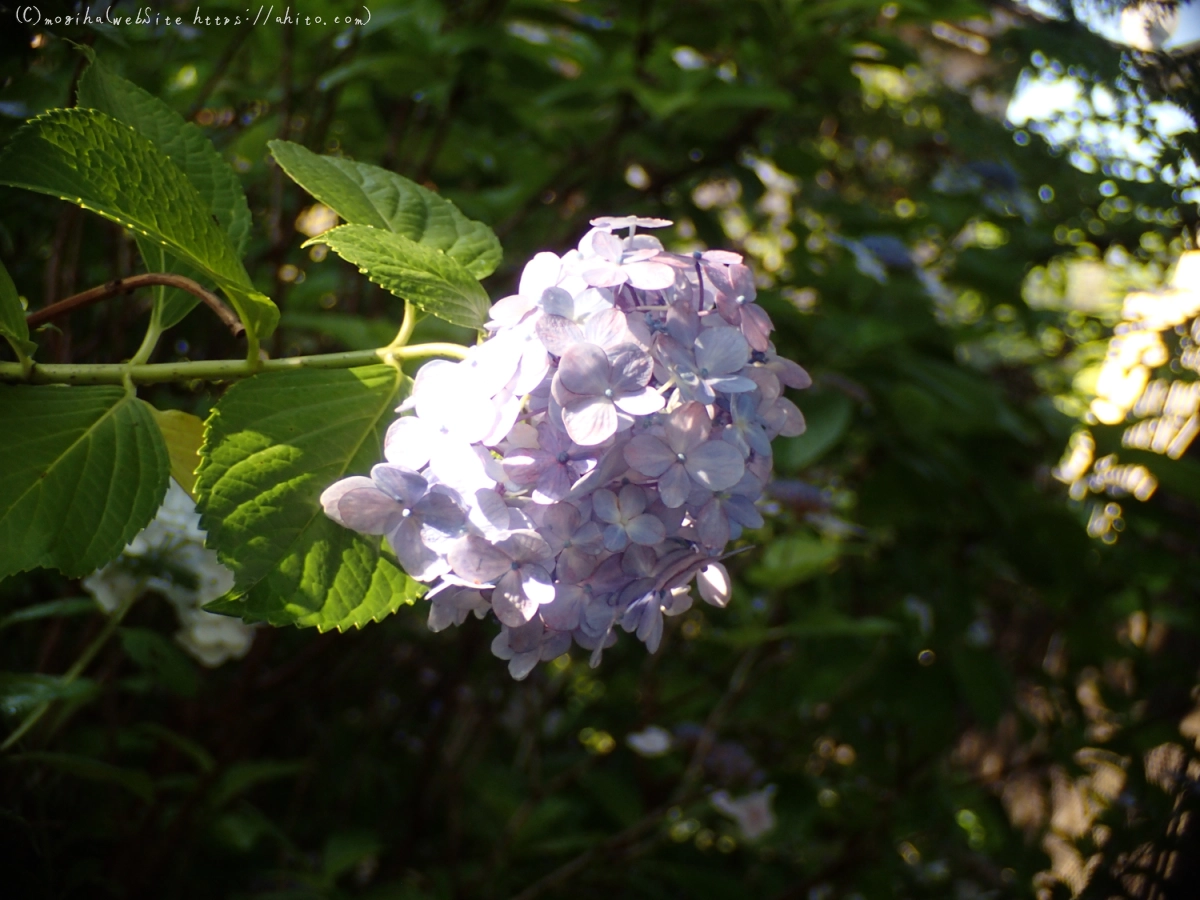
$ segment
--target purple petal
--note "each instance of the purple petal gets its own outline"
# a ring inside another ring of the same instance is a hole
[[[589,577],[595,570],[597,566],[597,555],[603,548],[602,538],[598,526],[590,522],[591,527],[596,528],[597,548],[595,553],[587,552],[584,547],[574,546],[564,549],[557,559],[556,574],[561,582],[577,583]]]
[[[570,347],[584,340],[583,331],[576,323],[562,316],[546,314],[542,316],[538,321],[536,328],[537,336],[548,351],[556,356],[563,356]]]
[[[622,344],[612,350],[610,379],[612,388],[618,393],[630,393],[639,391],[647,385],[653,375],[654,361],[650,355],[634,344]]]
[[[427,581],[440,575],[448,568],[445,562],[441,560],[437,553],[423,543],[419,524],[411,518],[403,521],[388,536],[388,541],[403,569],[412,577],[418,580]]]
[[[579,627],[587,595],[584,590],[573,584],[558,584],[555,589],[554,601],[541,608],[540,614],[547,627],[559,631],[573,631]]]
[[[618,420],[615,406],[611,400],[603,396],[592,396],[564,406],[562,412],[563,422],[568,434],[577,443],[584,446],[594,446],[602,443],[614,435],[618,428]]]
[[[597,259],[589,261],[589,267],[582,273],[582,277],[587,284],[594,287],[616,287],[628,281],[628,276],[621,266],[604,260]]]
[[[695,342],[695,351],[697,366],[702,370],[707,370],[708,375],[712,377],[731,374],[739,371],[750,361],[750,346],[739,331],[729,326],[703,329]]]
[[[698,482],[710,490],[717,491],[731,487],[739,481],[745,472],[745,464],[740,452],[733,446],[723,441],[707,441],[689,453],[685,465],[688,473]]]
[[[319,498],[324,511],[328,517],[346,527],[337,508],[342,497],[348,492],[358,489],[377,489],[373,481],[365,476],[350,476],[335,483],[324,490]]]
[[[413,507],[425,527],[448,533],[464,527],[466,520],[465,515],[453,498],[440,487],[427,494]]]
[[[656,516],[644,514],[636,517],[627,523],[626,530],[630,540],[637,544],[648,546],[655,546],[665,539],[666,532],[663,524]]]
[[[628,263],[623,268],[630,282],[637,288],[643,290],[664,290],[671,287],[675,280],[675,272],[671,267],[662,263],[651,261]]]
[[[400,465],[415,471],[421,469],[429,462],[431,445],[434,431],[430,425],[414,416],[403,416],[392,423],[386,434],[384,443],[385,457],[389,462]]]
[[[608,388],[612,371],[607,355],[603,349],[593,344],[583,342],[575,344],[566,350],[561,359],[557,378],[568,391],[581,396],[600,395]]]
[[[475,584],[485,584],[493,582],[507,572],[511,572],[512,560],[500,550],[484,539],[470,534],[466,539],[459,542],[452,547],[448,555],[448,561],[454,572],[464,579]]]
[[[622,256],[623,248],[621,239],[605,231],[596,231],[592,233],[591,244],[592,250],[601,258],[613,263],[619,262]]]
[[[517,448],[508,452],[502,461],[502,465],[507,476],[517,485],[525,486],[537,483],[545,471],[551,468],[557,468],[552,454],[542,449]]]
[[[379,488],[405,506],[411,506],[424,496],[428,488],[428,481],[419,474],[400,465],[382,463],[374,466],[371,471],[371,478]]]
[[[707,439],[711,428],[711,419],[703,404],[692,402],[683,405],[671,413],[664,426],[666,441],[671,450],[677,453],[687,453]]]
[[[719,501],[712,499],[702,507],[697,517],[697,533],[701,541],[707,548],[720,550],[730,541],[730,531],[729,522],[723,511]]]
[[[757,384],[749,378],[738,375],[731,376],[718,376],[707,379],[707,384],[712,390],[730,394],[748,392],[757,389]]]
[[[691,488],[691,479],[683,464],[673,463],[660,478],[658,485],[660,498],[667,507],[672,509],[682,506],[686,500]]]
[[[676,460],[676,454],[660,439],[648,434],[641,434],[634,437],[625,448],[624,457],[627,464],[640,473],[651,478],[661,476]]]
[[[530,621],[537,611],[540,604],[525,593],[520,571],[510,569],[497,582],[492,595],[492,604],[497,616],[502,623],[511,627],[520,626]]]
[[[539,304],[546,315],[574,319],[574,301],[569,292],[560,287],[554,286],[546,289],[540,297]]]
[[[627,520],[642,513],[645,509],[647,504],[645,492],[635,485],[625,485],[621,489],[617,499],[622,519]]]
[[[603,489],[596,491],[593,497],[593,514],[601,521],[608,523],[616,523],[620,521],[620,513],[617,496],[609,490]]]
[[[510,559],[519,563],[543,562],[551,558],[553,554],[549,546],[543,538],[534,531],[517,531],[496,542],[496,547]]]
[[[769,346],[769,335],[774,326],[765,310],[755,304],[747,304],[742,308],[741,329],[751,347],[756,351],[765,352]]]
[[[348,528],[363,534],[379,535],[384,534],[396,526],[403,516],[404,507],[395,500],[376,487],[353,489],[344,493],[337,503],[338,520]]]
[[[610,352],[619,345],[631,342],[633,336],[628,327],[625,313],[615,308],[609,308],[596,313],[589,317],[583,328],[583,340],[597,345]]]
[[[735,495],[731,497],[722,504],[728,518],[747,528],[759,528],[763,526],[764,520],[759,510],[749,498]]]
[[[549,574],[541,565],[522,565],[519,571],[522,588],[526,596],[539,605],[545,605],[551,603],[555,597],[555,587]]]
[[[650,415],[659,411],[665,406],[665,399],[656,391],[649,386],[636,393],[620,394],[614,398],[615,405],[624,412],[634,416],[641,416]]]
[[[606,527],[603,532],[603,539],[605,548],[611,552],[618,553],[625,549],[629,543],[629,537],[624,527],[619,524],[613,524]]]
[[[537,486],[532,498],[537,502],[552,502],[564,499],[569,493],[571,489],[572,479],[568,473],[567,467],[554,463],[547,467],[537,481]]]
[[[519,287],[519,293],[524,296],[533,297],[540,297],[545,289],[556,284],[560,276],[562,264],[560,257],[550,252],[544,251],[538,253],[527,263],[522,272]]]

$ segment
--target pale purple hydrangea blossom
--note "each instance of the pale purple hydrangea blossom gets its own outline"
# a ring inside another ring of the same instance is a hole
[[[518,293],[492,305],[488,340],[470,348],[463,362],[434,361],[423,366],[384,441],[385,463],[332,485],[321,496],[327,516],[363,534],[383,535],[409,576],[431,584],[429,626],[434,632],[492,612],[502,625],[491,648],[518,680],[575,644],[590,652],[593,666],[621,631],[633,633],[653,652],[661,641],[664,619],[690,609],[693,581],[705,602],[723,608],[733,591],[721,559],[730,540],[763,523],[755,504],[771,471],[771,439],[803,433],[804,417],[782,391],[812,383],[801,367],[778,356],[769,338],[773,325],[755,301],[754,277],[739,255],[721,250],[686,256],[667,252],[656,238],[636,230],[670,225],[665,220],[605,216],[568,254],[537,253],[522,273]]]

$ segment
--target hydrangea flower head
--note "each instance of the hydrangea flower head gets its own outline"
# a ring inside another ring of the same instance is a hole
[[[491,647],[517,680],[576,645],[590,652],[593,666],[622,630],[656,651],[666,619],[691,608],[693,583],[704,601],[723,608],[734,593],[723,559],[729,542],[764,523],[756,505],[771,471],[771,439],[804,431],[804,417],[783,391],[812,383],[802,368],[778,355],[769,340],[773,325],[757,301],[753,274],[738,254],[717,250],[696,254],[671,254],[655,236],[637,232],[671,225],[666,219],[598,217],[576,248],[562,255],[540,252],[524,268],[517,292],[493,305],[485,341],[469,349],[463,361],[426,363],[385,439],[385,462],[330,486],[321,497],[327,516],[360,533],[382,535],[410,577],[431,584],[429,626],[434,631],[493,614],[502,626]]]

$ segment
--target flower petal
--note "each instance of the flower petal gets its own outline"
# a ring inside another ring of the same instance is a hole
[[[520,572],[516,570],[510,570],[500,577],[495,586],[492,596],[492,604],[497,616],[502,623],[511,627],[517,627],[530,621],[537,612],[539,604],[525,593]]]
[[[696,363],[703,373],[705,369],[710,377],[728,375],[739,371],[749,362],[751,353],[749,344],[737,329],[723,326],[703,329],[697,338],[695,344]]]
[[[604,522],[614,524],[620,522],[620,513],[617,496],[613,492],[606,489],[600,489],[593,494],[593,512],[596,518]]]
[[[561,358],[557,377],[563,387],[577,395],[601,395],[610,386],[611,368],[607,355],[602,348],[594,344],[583,342],[572,345],[564,352]]]
[[[720,562],[712,562],[700,570],[696,579],[702,598],[707,602],[715,606],[723,608],[727,605],[731,597],[732,589],[731,579],[725,567]]]
[[[548,314],[543,316],[537,321],[536,332],[537,336],[548,352],[556,356],[563,356],[568,349],[575,344],[584,341],[583,329],[570,319],[556,314]]]
[[[673,268],[660,262],[650,261],[630,263],[622,267],[627,276],[630,283],[635,287],[641,290],[664,290],[671,287],[675,281],[675,272]]]
[[[365,476],[350,476],[332,484],[322,492],[320,499],[325,515],[344,526],[347,524],[342,520],[337,508],[338,504],[343,496],[350,491],[357,489],[377,489],[373,481]]]
[[[415,416],[402,416],[389,426],[384,442],[384,454],[387,461],[416,471],[422,468],[429,462],[431,446],[434,433],[432,426]]]
[[[655,546],[665,539],[666,532],[663,523],[655,516],[647,514],[637,516],[627,523],[626,530],[630,540],[637,544],[648,546]]]
[[[635,393],[619,394],[614,398],[614,402],[621,411],[633,416],[642,416],[651,415],[661,410],[665,405],[665,398],[649,386]]]
[[[741,479],[745,472],[745,464],[740,452],[730,444],[719,440],[705,442],[688,454],[685,465],[688,472],[695,480],[710,490],[717,491],[733,486]]]
[[[683,464],[674,463],[660,476],[658,485],[660,498],[666,507],[673,509],[682,506],[686,500],[691,488],[691,480],[688,473]]]
[[[641,434],[634,437],[625,448],[624,457],[627,464],[641,474],[652,478],[660,476],[676,461],[676,454],[661,439],[649,434]]]
[[[428,581],[439,576],[449,569],[448,563],[440,559],[439,555],[422,541],[420,524],[411,518],[402,521],[388,536],[388,541],[402,567],[411,577],[420,581]]]
[[[562,412],[563,423],[572,440],[583,446],[594,446],[602,443],[614,435],[618,429],[618,420],[615,406],[613,401],[603,396],[590,396],[564,406]]]
[[[403,516],[404,507],[393,498],[373,485],[372,486],[352,489],[343,493],[337,501],[337,520],[346,527],[363,534],[379,535],[384,534],[396,526]]]
[[[475,535],[470,536],[454,545],[449,552],[448,560],[453,571],[464,579],[474,584],[480,585],[493,582],[507,572],[511,572],[511,559],[500,550],[484,539]]]
[[[371,471],[372,480],[383,491],[405,506],[411,506],[424,496],[428,488],[428,481],[414,471],[396,464],[382,463],[374,466]]]

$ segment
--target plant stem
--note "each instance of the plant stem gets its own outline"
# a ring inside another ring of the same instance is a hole
[[[237,314],[218,297],[190,278],[168,273],[146,273],[113,280],[105,284],[74,295],[33,312],[26,316],[27,325],[34,327],[62,315],[95,302],[132,291],[141,287],[160,285],[179,288],[196,296],[212,309],[230,329],[235,336],[244,330]]]
[[[135,601],[140,590],[131,594],[109,617],[107,622],[93,641],[87,646],[79,657],[61,678],[61,686],[67,686],[79,677],[111,637]],[[15,730],[0,745],[0,752],[6,752],[29,731],[42,718],[52,705],[52,701],[47,701],[34,708]]]
[[[462,359],[467,348],[454,343],[427,343],[410,346],[266,360],[252,364],[246,359],[201,361],[140,365],[114,364],[35,364],[29,377],[25,377],[20,363],[0,362],[0,382],[25,382],[37,384],[70,384],[79,385],[124,384],[127,376],[133,384],[151,384],[197,380],[224,381],[240,379],[259,373],[309,368],[336,369],[439,356]]]
[[[413,304],[406,300],[404,304],[404,311],[402,321],[397,334],[387,349],[395,350],[406,346],[412,335],[416,325],[417,316]]]

